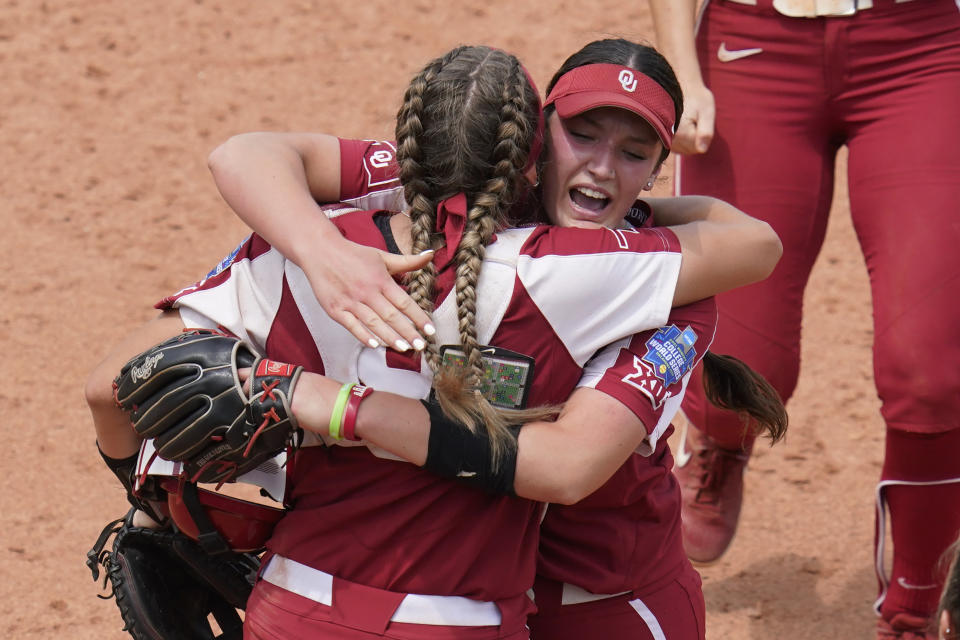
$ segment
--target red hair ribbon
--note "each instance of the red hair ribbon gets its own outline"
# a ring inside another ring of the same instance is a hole
[[[467,202],[466,195],[461,192],[440,202],[437,207],[436,226],[436,231],[444,234],[447,248],[455,251],[459,245],[464,231],[467,212]]]
[[[438,202],[436,220],[436,231],[444,234],[445,240],[445,246],[438,251],[434,261],[437,268],[441,269],[452,261],[462,238],[465,229],[467,210],[467,202],[466,195],[462,192]]]

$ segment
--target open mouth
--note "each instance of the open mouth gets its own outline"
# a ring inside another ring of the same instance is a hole
[[[577,206],[587,211],[596,212],[602,211],[610,202],[610,198],[601,192],[587,187],[577,187],[569,190],[569,196],[572,202]]]

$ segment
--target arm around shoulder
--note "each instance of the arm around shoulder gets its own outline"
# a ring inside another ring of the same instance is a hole
[[[375,392],[361,405],[356,422],[356,435],[418,466],[426,466],[435,472],[438,467],[447,467],[446,477],[458,477],[451,469],[461,468],[453,462],[461,462],[473,470],[464,481],[496,493],[511,493],[527,499],[564,504],[575,503],[594,492],[617,471],[646,436],[646,429],[638,417],[618,400],[594,389],[580,388],[573,393],[556,421],[534,421],[520,428],[514,470],[494,470],[488,455],[490,449],[484,429],[470,435],[465,428],[448,419],[431,422],[431,415],[420,401],[384,392]],[[439,439],[454,441],[456,455],[448,460],[451,464],[428,464],[432,441],[432,429],[445,429],[454,431]],[[322,430],[335,389],[328,384],[319,417],[306,427]],[[298,413],[297,398],[293,409],[303,424],[308,402],[305,397]],[[495,479],[513,476],[512,491],[505,490],[505,484]]]
[[[429,258],[397,259],[372,248],[355,244],[345,239],[317,203],[334,203],[340,199],[341,160],[339,138],[313,133],[248,133],[232,137],[209,154],[208,164],[218,188],[228,204],[243,221],[304,271],[318,300],[328,314],[362,342],[369,344],[420,344],[419,328],[428,333],[429,316],[418,307],[392,278],[390,271],[403,271],[421,267]]]
[[[643,422],[626,406],[609,395],[591,388],[578,388],[569,399],[555,422],[529,422],[520,430],[514,486],[516,494],[524,498],[560,504],[575,504],[601,487],[625,462],[647,435]]]
[[[340,195],[340,155],[338,138],[324,134],[252,132],[233,136],[210,153],[208,165],[221,195],[242,221],[262,236],[282,253],[296,262],[316,249],[318,243],[339,242],[339,234],[320,209],[318,202],[337,202]]]
[[[674,299],[674,306],[682,305],[762,280],[770,275],[782,255],[783,248],[778,235],[768,223],[752,217],[730,204],[715,198],[703,196],[686,196],[675,198],[649,199],[658,225],[667,225],[676,235],[681,244],[682,263]]]

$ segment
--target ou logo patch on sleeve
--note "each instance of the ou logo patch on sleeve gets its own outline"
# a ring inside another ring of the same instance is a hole
[[[392,152],[384,150],[379,150],[370,155],[370,164],[374,167],[380,169],[388,166],[393,160],[393,156]]]
[[[367,175],[367,188],[381,187],[391,183],[399,184],[397,176],[396,153],[395,145],[388,141],[377,141],[370,144],[365,153],[363,159],[364,169]]]

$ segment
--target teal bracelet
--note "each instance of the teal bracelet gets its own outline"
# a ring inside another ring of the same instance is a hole
[[[331,415],[329,427],[329,435],[339,441],[343,438],[342,433],[342,426],[345,409],[355,383],[346,383],[340,389],[333,408]]]

